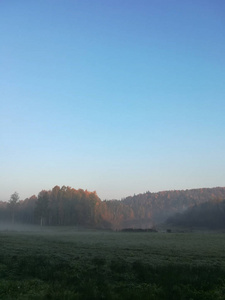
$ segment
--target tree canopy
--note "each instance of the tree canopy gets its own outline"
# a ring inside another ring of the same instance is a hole
[[[152,228],[157,224],[163,222],[174,214],[184,212],[189,208],[203,203],[207,203],[212,200],[217,201],[225,198],[225,188],[200,189],[167,191],[156,193],[147,192],[120,200],[101,201],[96,192],[92,192],[81,189],[75,189],[68,186],[56,186],[49,190],[41,190],[37,197],[34,195],[24,200],[19,200],[19,196],[16,192],[12,194],[9,202],[0,202],[0,220],[3,221],[11,220],[13,222],[57,226],[71,225],[95,228],[109,228],[113,229],[132,228]]]

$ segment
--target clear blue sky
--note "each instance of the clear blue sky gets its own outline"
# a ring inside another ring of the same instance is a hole
[[[101,199],[116,199],[143,192],[204,187],[225,186],[225,0],[219,0],[46,0],[2,0],[0,4],[0,185],[0,200],[8,200],[13,191],[17,191],[22,199],[38,193],[41,189],[51,189],[56,185],[95,190]]]

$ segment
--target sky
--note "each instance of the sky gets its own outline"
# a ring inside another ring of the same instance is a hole
[[[1,0],[0,6],[0,200],[7,201],[16,190],[22,199],[38,194],[43,189],[50,190],[56,185],[96,191],[101,200],[120,199],[134,194],[167,190],[225,186],[225,4],[224,0],[77,0]]]

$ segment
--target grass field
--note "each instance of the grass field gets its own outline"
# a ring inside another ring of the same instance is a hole
[[[134,233],[78,230],[64,227],[66,228],[46,228],[33,231],[0,231],[0,299],[61,299],[158,299],[185,299],[208,300],[225,299],[225,234],[208,232],[180,233]]]

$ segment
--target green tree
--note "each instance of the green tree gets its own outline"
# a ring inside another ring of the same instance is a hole
[[[17,204],[19,200],[19,194],[16,192],[14,192],[11,196],[9,202],[9,207],[11,215],[11,220],[13,225],[15,221],[15,215]]]
[[[40,225],[42,226],[46,223],[48,215],[49,205],[49,194],[48,192],[43,190],[38,194],[38,198],[36,202],[35,212],[36,216],[40,219]]]

